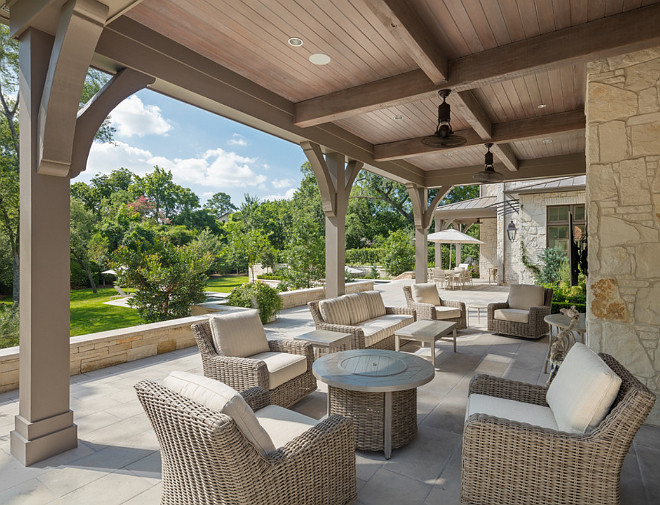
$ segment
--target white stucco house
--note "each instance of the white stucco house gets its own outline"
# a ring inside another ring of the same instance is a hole
[[[507,182],[481,186],[481,197],[438,207],[434,214],[437,231],[452,226],[465,232],[470,226],[479,226],[479,238],[485,243],[480,246],[479,263],[480,278],[487,279],[491,276],[496,277],[498,283],[534,283],[533,273],[524,265],[523,254],[531,264],[540,264],[539,256],[547,247],[568,250],[569,236],[569,212],[572,216],[574,224],[582,233],[586,233],[586,176],[579,176],[526,181]],[[436,249],[436,264],[439,264],[440,245]],[[457,262],[460,262],[460,245],[457,249]]]

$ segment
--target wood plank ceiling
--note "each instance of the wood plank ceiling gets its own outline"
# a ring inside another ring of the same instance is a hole
[[[374,146],[374,153],[387,152],[383,159],[402,159],[425,171],[479,166],[483,161],[483,143],[503,133],[494,155],[514,172],[519,161],[582,153],[585,147],[583,118],[586,63],[590,59],[583,54],[557,56],[557,51],[569,51],[560,45],[580,40],[569,28],[622,15],[660,0],[248,0],[144,0],[124,15],[296,104],[296,125],[305,127],[330,121]],[[447,101],[452,105],[452,126],[474,139],[464,147],[447,151],[419,152],[412,140],[402,152],[401,141],[429,135],[435,130],[439,100],[435,92],[446,81],[454,90]],[[515,46],[555,32],[558,38],[550,40],[547,50]],[[307,59],[314,53],[329,54],[331,63],[317,67]],[[286,42],[295,35],[305,41],[301,47],[293,47]],[[649,11],[660,23],[660,8]],[[496,75],[501,63],[505,61],[504,75]],[[484,58],[492,54],[498,61]]]

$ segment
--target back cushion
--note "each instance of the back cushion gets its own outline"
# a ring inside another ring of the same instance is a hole
[[[547,391],[546,400],[554,415],[560,430],[571,433],[583,434],[596,428],[608,413],[619,391],[621,380],[598,355],[581,343],[576,343],[569,351],[556,376]]]
[[[428,303],[434,305],[434,306],[441,305],[441,303],[435,283],[422,283],[418,284],[413,284],[411,287],[412,296],[414,301],[418,303]]]
[[[370,319],[369,309],[366,296],[365,298],[361,293],[355,293],[353,294],[346,295],[346,300],[348,304],[351,321],[351,325],[356,325],[366,320]]]
[[[325,322],[332,324],[343,325],[351,325],[351,318],[349,305],[345,296],[343,296],[338,298],[323,300],[319,303],[319,310]]]
[[[510,288],[508,303],[510,308],[524,310],[529,310],[531,307],[544,306],[544,288],[540,286],[521,284],[512,284]]]
[[[219,381],[205,377],[185,372],[175,371],[165,378],[164,383],[167,388],[213,411],[222,413],[232,418],[243,435],[263,454],[269,451],[274,451],[275,447],[269,435],[260,425],[253,411],[238,392],[229,386]]]
[[[369,291],[365,292],[361,292],[361,296],[366,300],[369,312],[369,319],[372,319],[386,315],[386,308],[383,301],[381,293],[377,291]]]
[[[216,350],[227,356],[238,357],[246,357],[270,350],[264,329],[256,309],[252,309],[209,317],[210,328]]]

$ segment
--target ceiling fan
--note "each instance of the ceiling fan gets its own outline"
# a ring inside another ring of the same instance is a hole
[[[446,98],[450,95],[451,89],[443,89],[438,92],[439,96],[443,99],[442,103],[438,106],[438,123],[434,134],[421,138],[421,143],[428,146],[438,148],[451,148],[458,147],[466,143],[467,139],[461,136],[454,134],[450,121],[450,105],[446,102]]]
[[[501,182],[504,180],[503,174],[495,171],[494,166],[493,154],[490,150],[493,144],[491,143],[486,143],[487,151],[485,155],[485,168],[484,170],[473,175],[474,180],[483,184],[491,184]]]

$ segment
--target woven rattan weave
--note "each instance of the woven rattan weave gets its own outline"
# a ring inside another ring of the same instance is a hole
[[[204,376],[224,382],[240,392],[256,386],[270,391],[272,404],[288,408],[317,388],[317,383],[312,371],[312,366],[314,359],[313,348],[311,344],[307,342],[282,339],[268,341],[270,351],[304,355],[307,359],[307,370],[302,374],[271,390],[269,386],[269,376],[265,361],[248,358],[232,357],[226,356],[216,350],[213,344],[210,326],[208,320],[192,324],[192,330],[201,353]]]
[[[410,286],[404,286],[403,289],[408,308],[415,310],[418,319],[429,320],[433,320],[437,319],[437,313],[434,305],[430,303],[423,303],[415,302],[412,296],[412,291]],[[443,319],[443,321],[453,322],[457,323],[457,330],[463,329],[467,328],[467,316],[465,303],[461,302],[445,300],[441,299],[440,305],[450,307],[456,308],[460,310],[460,317]]]
[[[161,505],[341,505],[352,503],[356,498],[356,466],[352,421],[338,416],[331,416],[274,452],[263,455],[246,439],[231,418],[223,414],[214,412],[154,382],[146,380],[136,384],[137,394],[155,430],[161,449],[163,490]],[[268,392],[255,388],[242,393],[253,410],[265,406],[269,397]]]
[[[609,414],[594,431],[581,435],[555,431],[482,414],[474,414],[466,420],[463,436],[461,503],[472,505],[492,505],[496,504],[521,505],[618,505],[620,501],[620,479],[623,462],[637,431],[648,415],[655,401],[655,395],[609,355],[601,354],[602,358],[622,380],[620,390]],[[546,406],[546,387],[529,384],[478,374],[470,382],[470,392]]]
[[[553,290],[545,287],[544,294],[544,305],[537,307],[531,307],[529,313],[528,322],[526,323],[496,319],[494,317],[495,310],[509,308],[508,301],[504,303],[492,303],[488,305],[488,330],[495,333],[520,337],[536,339],[541,337],[550,331],[543,318],[551,313]]]

